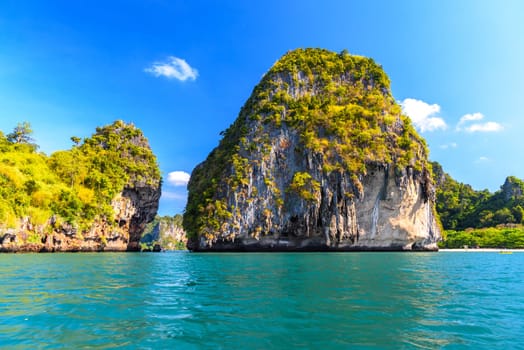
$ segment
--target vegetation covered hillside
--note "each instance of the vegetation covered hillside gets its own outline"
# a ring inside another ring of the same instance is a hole
[[[148,186],[159,188],[161,179],[156,159],[141,131],[132,124],[117,121],[112,124],[98,128],[92,136],[83,140],[76,137],[71,138],[75,145],[69,150],[56,152],[49,156],[37,151],[38,147],[32,142],[30,125],[26,123],[19,124],[14,131],[6,136],[0,132],[0,232],[11,232],[24,231],[25,240],[31,240],[37,243],[45,240],[45,235],[66,225],[79,234],[91,228],[95,221],[102,221],[112,225],[117,225],[112,200],[127,187]]]
[[[498,191],[491,193],[487,190],[477,191],[469,185],[458,182],[444,172],[440,164],[432,162],[434,178],[437,188],[437,210],[440,216],[443,227],[448,230],[463,230],[467,228],[484,228],[507,224],[524,224],[524,181],[512,176],[507,177],[504,183]]]
[[[448,174],[444,172],[440,164],[432,162],[434,178],[437,188],[437,210],[446,233],[444,241],[441,243],[441,247],[452,248],[460,248],[464,246],[475,247],[518,248],[524,248],[524,188],[524,181],[512,176],[507,177],[504,183],[498,191],[492,193],[487,190],[477,191],[470,186],[456,181]]]

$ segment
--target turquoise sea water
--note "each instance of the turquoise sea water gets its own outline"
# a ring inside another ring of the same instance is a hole
[[[0,347],[10,349],[67,348],[111,349],[116,348],[161,349],[258,349],[280,348],[341,349],[353,348],[431,349],[436,348],[463,349],[524,349],[524,253],[505,254],[493,253],[335,253],[195,254],[179,253],[28,254],[0,255]]]

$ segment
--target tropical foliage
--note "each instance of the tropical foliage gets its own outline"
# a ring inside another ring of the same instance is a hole
[[[440,164],[432,162],[434,180],[437,186],[437,196],[436,205],[444,230],[444,241],[438,245],[442,248],[461,248],[465,246],[485,248],[524,248],[524,197],[524,181],[512,176],[508,177],[505,182],[497,192],[491,194],[488,190],[476,191],[471,186],[456,181],[448,174],[444,172]]]
[[[464,230],[468,228],[483,228],[509,224],[524,224],[524,181],[512,176],[508,177],[505,182],[497,192],[491,194],[488,190],[476,191],[469,185],[457,182],[442,170],[440,164],[432,162],[434,178],[437,188],[437,211],[440,216],[444,230]]]
[[[509,227],[503,227],[505,226],[477,229],[469,229],[461,231],[449,230],[451,231],[446,231],[446,237],[444,241],[439,243],[439,248],[462,248],[466,247],[471,248],[496,248],[519,249],[524,249],[524,227],[522,226],[509,225]]]

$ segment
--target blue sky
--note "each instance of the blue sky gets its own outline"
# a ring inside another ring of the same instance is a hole
[[[497,190],[508,174],[524,178],[524,163],[520,157],[524,145],[524,21],[524,1],[329,1],[170,1],[166,0],[88,1],[4,1],[0,3],[0,130],[10,132],[17,122],[27,121],[32,124],[36,141],[45,153],[71,147],[70,136],[89,137],[96,127],[120,119],[133,123],[143,130],[158,158],[165,181],[160,211],[162,215],[182,213],[185,203],[187,174],[219,143],[219,133],[232,123],[255,85],[274,62],[288,50],[301,47],[319,47],[373,57],[391,78],[393,94],[412,118],[430,147],[432,160],[438,161],[453,177],[478,189]]]

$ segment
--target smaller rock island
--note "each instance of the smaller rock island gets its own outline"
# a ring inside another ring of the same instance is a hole
[[[369,58],[319,49],[297,49],[286,54],[266,73],[241,110],[237,119],[223,134],[221,142],[193,172],[188,187],[189,195],[183,223],[188,236],[188,249],[195,251],[339,251],[362,250],[436,250],[441,236],[435,209],[435,193],[425,141],[420,137],[391,94],[389,79],[380,66]]]
[[[56,152],[49,156],[36,151],[37,146],[29,142],[29,125],[18,125],[19,137],[4,136],[0,131],[0,194],[0,252],[54,252],[77,251],[140,251],[139,241],[146,225],[154,219],[158,209],[161,192],[161,177],[156,158],[142,132],[132,124],[117,121],[112,124],[97,128],[95,134],[83,140],[77,137],[71,138],[74,144],[70,150]]]

